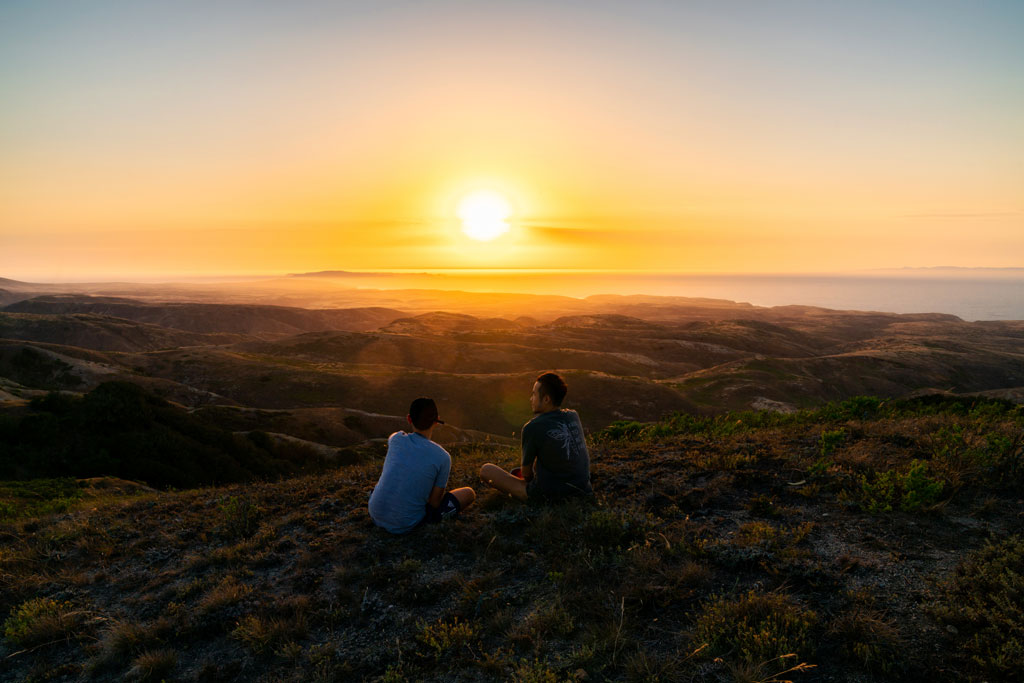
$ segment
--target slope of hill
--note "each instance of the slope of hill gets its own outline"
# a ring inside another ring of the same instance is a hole
[[[58,315],[0,312],[0,338],[51,343],[103,351],[143,351],[187,346],[228,344],[245,340],[245,336],[238,334],[211,334],[188,332],[107,315],[91,314],[72,314]]]
[[[859,399],[800,414],[742,413],[704,419],[682,414],[660,424],[618,423],[591,442],[595,499],[534,508],[483,490],[477,504],[457,520],[395,538],[372,526],[364,508],[381,461],[281,482],[167,493],[103,494],[65,480],[20,487],[0,485],[1,534],[12,542],[0,558],[0,614],[5,620],[0,655],[10,679],[82,680],[477,681],[758,681],[780,679],[815,682],[1012,680],[1024,661],[1024,553],[1019,500],[1024,493],[1023,412],[1007,403],[929,397],[908,403]],[[485,459],[511,464],[515,453],[455,449],[451,486],[478,485],[475,472]]]
[[[652,420],[676,409],[705,413],[763,407],[790,411],[865,393],[897,397],[928,389],[968,393],[1001,391],[1016,397],[1024,386],[1024,322],[969,323],[941,314],[902,315],[789,306],[769,309],[722,301],[660,297],[523,298],[518,295],[493,295],[491,311],[505,307],[505,319],[439,310],[411,317],[395,309],[307,310],[274,306],[192,303],[159,304],[118,298],[71,296],[40,297],[8,308],[58,311],[87,310],[113,312],[159,322],[139,322],[80,313],[2,313],[0,319],[22,342],[0,341],[0,376],[22,388],[7,384],[2,397],[31,397],[33,391],[55,389],[88,391],[105,379],[128,379],[167,399],[193,408],[217,405],[296,411],[292,425],[275,418],[275,430],[305,439],[315,430],[337,435],[336,444],[360,436],[337,428],[321,407],[401,416],[413,395],[437,396],[458,428],[508,437],[529,418],[523,397],[537,373],[555,368],[571,377],[570,401],[593,431],[618,418]],[[409,296],[402,309],[420,310],[428,302],[458,303],[460,292],[388,292],[389,297]],[[82,346],[121,350],[95,365],[69,359]],[[225,346],[242,330],[253,334],[245,341]],[[512,318],[517,307],[529,308],[532,318]],[[350,294],[355,298],[385,295],[373,291]]]
[[[7,306],[6,311],[18,313],[60,314],[83,313],[123,318],[180,330],[203,333],[225,333],[270,338],[321,330],[373,330],[405,315],[402,311],[378,307],[343,309],[307,309],[279,306],[244,305],[209,303],[151,303],[116,297],[85,297],[78,295],[36,297]]]
[[[32,400],[32,411],[17,420],[4,416],[0,436],[0,478],[17,478],[74,476],[81,477],[112,476],[140,481],[158,487],[223,483],[290,474],[323,466],[323,456],[306,447],[271,442],[261,431],[240,436],[149,393],[134,383],[107,381],[80,399],[56,393]]]
[[[409,318],[396,319],[386,326],[380,327],[381,331],[402,334],[434,334],[456,332],[502,331],[521,329],[521,323],[503,318],[492,318],[482,319],[470,315],[446,312],[433,312]]]

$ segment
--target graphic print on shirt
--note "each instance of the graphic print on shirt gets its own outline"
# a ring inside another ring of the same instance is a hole
[[[567,462],[575,461],[583,457],[581,446],[584,442],[582,434],[577,421],[574,420],[567,423],[562,422],[548,430],[546,434],[548,437],[560,443],[565,453]]]

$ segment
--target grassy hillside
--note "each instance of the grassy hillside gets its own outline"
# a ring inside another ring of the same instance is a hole
[[[177,331],[227,335],[236,337],[249,336],[272,338],[318,330],[373,330],[402,316],[402,311],[377,307],[338,309],[307,309],[283,306],[239,305],[212,303],[150,303],[124,298],[58,295],[37,297],[9,305],[5,310],[13,313],[61,315],[68,318],[72,314],[85,314],[94,319],[111,318],[155,325]]]
[[[4,514],[0,568],[3,678],[12,680],[479,681],[771,681],[1011,680],[1024,662],[1024,539],[1020,535],[1024,472],[1022,409],[1000,401],[935,398],[898,402],[861,398],[799,414],[737,413],[705,418],[679,415],[660,423],[617,422],[591,442],[595,499],[534,508],[483,490],[476,506],[460,519],[397,539],[372,526],[364,505],[379,472],[380,460],[286,481],[180,492],[117,494],[77,487],[68,481],[0,488]],[[475,474],[482,461],[515,462],[514,448],[456,447],[451,486],[478,485]],[[35,495],[35,508],[17,505]]]
[[[242,334],[213,334],[190,332],[104,315],[82,314],[49,315],[26,313],[12,313],[0,312],[0,338],[53,343],[101,351],[143,351],[186,346],[228,344],[247,339]]]
[[[149,393],[137,385],[125,382],[106,382],[80,398],[55,392],[35,399],[22,414],[0,414],[0,478],[112,476],[140,481],[156,487],[187,487],[273,477],[324,467],[323,458],[303,447],[275,442],[261,430],[238,434]]]

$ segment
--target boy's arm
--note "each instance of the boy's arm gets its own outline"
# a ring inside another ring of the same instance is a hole
[[[532,480],[534,473],[535,464],[539,450],[539,441],[535,425],[531,429],[531,424],[527,423],[522,430],[521,443],[522,456],[521,465],[521,477],[526,481]]]
[[[431,507],[435,509],[439,508],[445,493],[445,489],[443,487],[433,486],[427,502]]]
[[[427,503],[433,508],[439,508],[443,499],[450,474],[451,462],[449,454],[443,451],[444,457],[438,469]]]

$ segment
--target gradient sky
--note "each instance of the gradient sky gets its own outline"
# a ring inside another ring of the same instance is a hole
[[[4,0],[0,13],[0,277],[38,280],[360,269],[443,268],[568,268],[711,272],[821,272],[907,266],[1024,266],[1024,2],[770,2],[434,1],[398,2],[65,2]],[[497,189],[513,204],[512,231],[493,243],[475,243],[462,235],[454,212],[458,197],[475,188]]]

